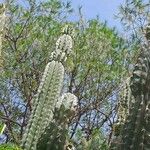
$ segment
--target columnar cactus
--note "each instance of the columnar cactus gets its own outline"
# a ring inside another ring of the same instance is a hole
[[[50,60],[53,60],[62,62],[66,61],[68,55],[71,53],[72,49],[72,38],[70,34],[74,31],[71,30],[73,29],[67,26],[66,25],[62,31],[63,35],[59,37],[59,38],[56,43],[56,47],[55,51],[52,52],[50,58]]]
[[[122,133],[122,140],[123,142],[122,149],[127,149],[132,150],[136,149],[137,150],[146,149],[150,149],[150,122],[148,119],[150,115],[149,107],[150,99],[150,50],[148,47],[144,47],[146,48],[143,48],[135,66],[131,80],[130,86],[132,93],[135,99],[135,101],[131,103],[131,105],[129,108],[129,114],[123,128]]]
[[[0,4],[0,68],[2,65],[2,60],[3,62],[2,57],[2,48],[3,38],[5,33],[4,32],[6,24],[7,17],[6,16],[6,5],[4,4]]]
[[[75,106],[77,106],[77,99],[73,94],[69,93],[65,93],[60,97],[56,106],[54,115],[53,119],[47,127],[41,136],[37,144],[37,150],[67,150],[67,147],[70,147],[70,150],[72,150],[73,146],[72,144],[68,143],[68,125],[69,119],[75,112]]]
[[[128,107],[126,104],[127,111],[128,111],[125,115],[124,120],[121,120],[122,126],[120,130],[119,136],[119,140],[118,141],[116,140],[115,146],[110,149],[121,150],[146,150],[150,149],[150,50],[147,46],[141,50],[141,53],[134,68],[132,77],[130,79],[128,90],[131,92],[127,92],[125,98],[129,97],[129,93],[130,93],[132,94],[132,96],[128,101],[129,102]],[[118,111],[118,116],[120,116],[119,112]],[[131,98],[134,97],[134,100]]]
[[[116,122],[113,126],[113,131],[115,136],[119,136],[121,128],[122,128],[126,120],[128,115],[129,115],[129,110],[131,103],[133,103],[135,100],[132,94],[130,86],[130,77],[126,79],[124,83],[123,81],[120,86],[120,89],[118,101],[118,109],[117,111],[118,115],[117,124]]]
[[[148,42],[149,45],[150,43],[149,44],[150,40],[150,23],[146,26],[145,31],[145,35],[146,39]]]
[[[59,99],[60,94],[63,82],[64,74],[64,68],[62,64],[63,61],[66,61],[67,57],[71,51],[72,45],[72,40],[71,36],[67,35],[67,33],[66,33],[60,37],[57,41],[56,44],[56,48],[54,52],[52,52],[51,58],[51,62],[48,63],[45,69],[37,94],[34,99],[33,102],[33,109],[31,113],[30,119],[24,134],[22,142],[22,148],[25,150],[36,150],[38,141],[41,136],[43,137],[43,131],[47,131],[46,127],[47,128],[49,129],[49,125],[50,125],[53,118],[54,112],[57,102]]]
[[[58,97],[59,97],[63,81],[64,71],[62,64],[56,61],[53,61],[48,63],[45,69],[41,83],[39,87],[38,93],[34,101],[33,108],[28,125],[23,138],[22,147],[26,150],[35,150],[36,148],[37,141],[42,132],[49,122],[53,117],[53,113]]]
[[[125,81],[121,83],[120,88],[119,96],[118,101],[118,105],[117,103],[118,107],[117,111],[118,117],[117,121],[113,126],[113,134],[114,138],[113,136],[110,147],[111,150],[120,150],[120,148],[119,148],[121,145],[122,144],[121,139],[121,130],[122,130],[125,123],[128,115],[129,115],[129,108],[132,102],[133,101],[135,100],[132,94],[130,86],[130,79],[131,81],[130,77],[125,80]]]
[[[125,122],[126,118],[126,117],[129,113],[129,108],[132,100],[133,102],[134,100],[134,98],[131,92],[130,85],[130,78],[128,78],[123,84],[120,94],[119,100],[118,103],[118,107],[119,105],[118,110],[119,115],[118,118],[118,123],[122,123]]]

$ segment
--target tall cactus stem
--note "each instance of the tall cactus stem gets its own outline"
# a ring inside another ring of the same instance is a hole
[[[64,72],[64,68],[60,62],[53,61],[49,63],[48,63],[44,72],[43,77],[41,83],[39,87],[38,93],[36,97],[34,102],[34,106],[32,111],[28,125],[23,138],[22,147],[26,150],[35,150],[37,141],[42,132],[42,131],[46,126],[49,120],[52,119],[53,115],[53,111],[55,107],[58,97],[59,97],[63,81]]]

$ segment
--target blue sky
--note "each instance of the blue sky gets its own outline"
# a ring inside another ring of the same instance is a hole
[[[71,0],[73,8],[75,9],[75,14],[70,18],[77,19],[78,17],[77,8],[80,6],[82,6],[82,11],[85,17],[85,18],[89,19],[94,18],[97,16],[95,15],[99,15],[100,20],[104,21],[106,20],[108,24],[108,26],[113,27],[115,26],[117,29],[117,30],[121,32],[122,31],[122,27],[120,21],[117,19],[115,19],[114,14],[117,15],[118,9],[119,6],[125,2],[125,0]]]
[[[72,6],[75,10],[75,12],[71,15],[70,19],[73,20],[77,20],[79,18],[78,11],[79,6],[82,6],[82,11],[84,15],[85,18],[90,19],[97,17],[95,16],[98,15],[99,15],[100,20],[103,21],[107,21],[108,25],[108,26],[112,27],[116,27],[119,32],[122,32],[123,30],[120,22],[119,19],[115,19],[114,14],[117,15],[119,6],[125,2],[125,0],[69,0],[72,2]],[[5,0],[0,0],[0,2],[4,1]],[[19,1],[23,1],[25,0],[21,0]],[[43,0],[38,0],[41,1]],[[68,0],[63,0],[66,1]]]

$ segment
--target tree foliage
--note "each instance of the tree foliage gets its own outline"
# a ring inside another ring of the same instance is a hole
[[[119,10],[119,14],[118,16],[123,26],[126,31],[131,36],[127,36],[132,38],[129,38],[134,41],[137,40],[139,42],[145,42],[145,36],[144,36],[146,32],[145,27],[149,22],[150,21],[149,17],[150,13],[149,11],[150,5],[149,0],[126,0],[124,5],[121,5]]]
[[[62,2],[58,0],[54,0],[39,2],[35,0],[26,0],[21,3],[16,1],[7,3],[8,19],[8,26],[6,29],[5,37],[5,42],[3,45],[3,56],[4,62],[1,70],[0,79],[0,85],[2,88],[0,90],[0,112],[1,124],[5,123],[7,127],[4,133],[5,137],[5,142],[11,142],[19,145],[22,138],[23,132],[27,124],[28,118],[32,109],[32,100],[37,91],[43,71],[50,58],[50,55],[54,48],[56,40],[61,33],[60,29],[64,24],[69,23],[75,27],[76,36],[74,38],[74,51],[65,64],[67,73],[65,75],[65,80],[63,90],[75,94],[78,98],[78,106],[77,111],[70,122],[70,137],[74,142],[76,144],[82,146],[77,149],[83,149],[84,145],[88,149],[96,149],[95,146],[99,149],[107,149],[107,143],[110,141],[114,123],[116,120],[116,103],[118,96],[119,86],[124,76],[130,76],[130,66],[136,59],[135,54],[138,48],[135,43],[129,45],[124,39],[119,36],[115,29],[108,28],[106,23],[102,23],[98,18],[86,21],[83,25],[81,13],[78,22],[67,22],[67,16],[73,11],[69,2]]]

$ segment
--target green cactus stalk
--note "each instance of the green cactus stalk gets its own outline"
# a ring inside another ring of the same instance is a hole
[[[77,105],[77,97],[70,93],[64,93],[59,99],[56,106],[53,119],[47,127],[41,136],[37,144],[37,150],[67,150],[67,148],[68,146],[71,150],[75,147],[70,143],[68,141],[68,126],[69,120],[75,112],[75,108]]]
[[[142,47],[141,53],[134,68],[132,78],[131,76],[130,81],[127,88],[129,92],[125,92],[125,99],[123,99],[119,102],[122,104],[124,103],[121,101],[124,101],[125,104],[129,103],[128,105],[122,105],[118,107],[122,107],[127,110],[128,113],[124,114],[125,115],[123,120],[120,119],[120,123],[122,123],[118,136],[115,140],[117,140],[116,141],[115,145],[113,142],[111,149],[118,150],[146,150],[150,149],[150,50],[146,45],[143,49]],[[119,111],[118,114],[119,118],[120,118],[122,114],[121,115]],[[130,94],[132,95],[129,99],[127,98],[131,95]],[[134,97],[134,100],[131,98],[132,97]],[[121,110],[123,108],[118,108]]]
[[[63,81],[64,71],[64,69],[61,63],[55,61],[51,61],[53,62],[48,63],[44,72],[43,77],[41,83],[39,87],[38,93],[35,99],[32,112],[30,118],[27,128],[24,135],[22,144],[22,148],[26,150],[36,150],[36,146],[38,139],[42,132],[49,122],[53,117],[53,113],[58,97],[59,97]]]
[[[122,140],[123,144],[122,145],[122,149],[137,150],[146,149],[150,149],[150,135],[146,137],[146,134],[150,134],[150,127],[146,126],[147,118],[146,116],[149,116],[149,111],[146,112],[146,107],[147,109],[149,104],[150,98],[150,87],[149,89],[150,82],[149,78],[150,74],[150,50],[146,47],[141,50],[141,54],[138,59],[134,69],[133,72],[131,79],[130,87],[133,95],[135,99],[135,101],[131,103],[131,105],[129,108],[129,115],[128,115],[121,134],[122,134]]]
[[[118,108],[117,112],[118,116],[117,122],[113,125],[113,135],[114,137],[111,142],[110,147],[111,150],[119,150],[122,143],[121,140],[121,130],[122,130],[125,123],[128,115],[129,115],[129,108],[132,102],[133,103],[135,100],[132,94],[130,86],[130,82],[131,78],[130,77],[126,79],[124,83],[123,81],[120,86],[120,89],[118,101]]]
[[[43,132],[46,130],[48,132],[46,129],[51,123],[52,120],[54,115],[54,112],[58,99],[60,96],[61,89],[63,84],[64,72],[64,68],[62,64],[65,60],[66,62],[67,57],[72,50],[72,40],[71,36],[67,34],[65,29],[65,33],[57,40],[56,44],[56,48],[54,52],[52,52],[51,57],[51,62],[49,62],[46,66],[40,85],[38,89],[37,94],[33,100],[33,107],[29,121],[22,140],[22,145],[21,145],[24,150],[37,150],[37,145],[38,141],[41,136],[44,137]],[[69,29],[68,27],[68,31],[70,31]]]
[[[2,67],[3,60],[2,53],[3,38],[5,34],[5,30],[7,21],[6,10],[6,4],[0,4],[0,67]]]
[[[50,58],[50,60],[53,60],[58,61],[63,63],[64,62],[67,60],[67,56],[71,54],[72,50],[72,43],[73,43],[72,39],[73,35],[71,34],[74,30],[67,25],[63,28],[62,33],[63,35],[59,37],[59,38],[56,43],[56,47],[55,51],[52,52]]]

